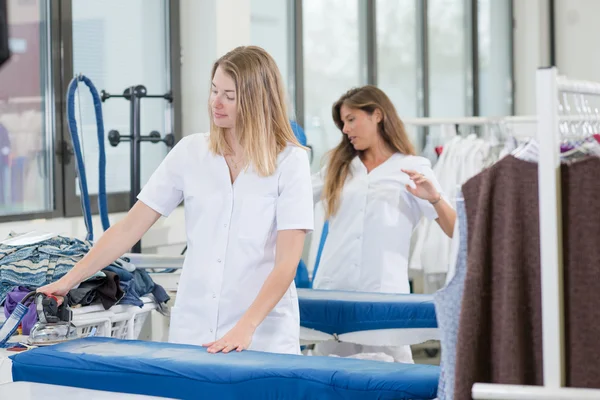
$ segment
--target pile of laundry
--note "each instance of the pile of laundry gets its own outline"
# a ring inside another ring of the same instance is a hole
[[[27,293],[47,284],[57,281],[71,270],[87,253],[92,248],[91,243],[74,238],[56,235],[38,236],[34,240],[23,235],[10,234],[8,239],[0,243],[0,305],[4,305],[4,313],[7,318]],[[150,296],[161,307],[171,299],[163,288],[156,284],[145,270],[136,268],[127,258],[121,257],[80,284],[68,293],[67,300],[71,307],[86,306],[100,303],[106,310],[118,303],[143,307],[141,297]],[[27,335],[37,320],[34,303],[22,322],[23,334]]]

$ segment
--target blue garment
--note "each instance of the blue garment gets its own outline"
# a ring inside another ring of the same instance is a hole
[[[137,268],[133,273],[133,287],[136,293],[141,297],[145,296],[152,293],[156,300],[157,304],[169,302],[170,298],[162,286],[155,284],[149,274],[143,269]]]
[[[109,266],[104,268],[103,271],[107,271],[112,272],[118,275],[121,282],[126,282],[130,281],[134,278],[133,277],[132,273],[129,272],[120,267],[111,265]]]
[[[466,209],[462,193],[458,193],[456,204],[457,218],[459,226],[459,249],[457,257],[455,274],[447,285],[433,295],[438,324],[441,334],[441,349],[440,376],[438,388],[438,400],[450,400],[454,398],[456,354],[461,306],[467,267],[467,241],[468,237]]]
[[[156,284],[144,269],[136,269],[132,272],[127,271],[119,266],[110,265],[102,270],[113,272],[119,276],[120,280],[120,285],[125,294],[119,303],[122,304],[136,305],[142,308],[143,304],[142,297],[152,293],[158,304],[169,302],[170,298],[162,286]]]
[[[81,260],[91,247],[90,243],[73,238],[58,236],[35,244],[18,246],[0,245],[0,305],[4,302],[7,293],[19,286],[23,286],[35,289],[58,280],[71,270],[76,263]],[[105,277],[103,273],[99,272],[92,277]],[[9,237],[15,237],[12,233]]]
[[[134,287],[134,282],[131,280],[127,281],[121,281],[120,286],[124,293],[125,293],[121,300],[120,300],[118,304],[127,305],[134,305],[139,307],[143,307],[143,302],[140,298],[135,291]]]

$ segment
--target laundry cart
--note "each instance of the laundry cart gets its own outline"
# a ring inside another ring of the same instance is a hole
[[[119,339],[138,339],[143,326],[151,312],[157,308],[156,304],[152,298],[148,297],[141,298],[144,304],[142,308],[131,305],[116,305],[105,311],[100,304],[71,309],[73,312],[73,323],[77,328],[78,337],[94,336],[107,337],[111,337]]]
[[[105,311],[103,306],[99,304],[73,308],[73,318],[72,323],[77,329],[77,337],[84,337],[90,336],[111,337],[121,339],[138,339],[143,326],[146,321],[153,310],[158,309],[155,301],[150,297],[142,297],[141,299],[144,304],[141,308],[133,305],[116,305]],[[3,311],[0,315],[0,325],[4,322],[5,318]],[[26,339],[24,336],[20,339]]]

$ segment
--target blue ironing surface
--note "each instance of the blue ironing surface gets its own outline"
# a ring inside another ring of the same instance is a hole
[[[437,328],[435,308],[432,295],[412,294],[365,293],[359,292],[305,289],[297,289],[300,311],[301,326],[332,334],[341,334],[360,331],[384,329]]]
[[[154,342],[130,341],[107,338],[85,338],[53,346],[39,348],[12,356],[14,381],[28,381],[117,392],[190,399],[288,398],[401,399],[435,399],[439,374],[439,366],[403,364],[340,358],[274,354],[249,351],[229,353],[209,354],[203,347]]]

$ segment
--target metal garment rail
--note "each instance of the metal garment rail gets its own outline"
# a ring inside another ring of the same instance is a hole
[[[542,305],[543,363],[543,374],[544,386],[527,386],[492,384],[474,384],[472,391],[473,398],[490,400],[495,399],[561,399],[574,398],[583,399],[600,398],[600,390],[577,388],[565,388],[565,346],[564,323],[563,258],[560,157],[560,140],[558,108],[560,93],[570,93],[600,96],[600,83],[584,81],[574,81],[558,75],[558,70],[554,67],[537,70],[536,78],[537,136],[539,144],[539,165],[538,169],[539,187],[540,241]],[[588,119],[597,121],[597,117]]]
[[[446,118],[408,118],[402,120],[405,125],[420,126],[453,125],[482,125],[498,123],[521,124],[533,124],[537,122],[536,116],[505,116],[501,117],[468,117]]]
[[[538,124],[539,122],[537,116],[505,116],[503,117],[468,117],[446,118],[407,118],[402,120],[405,125],[418,126],[454,125],[470,125],[475,126],[479,125],[506,124]],[[586,120],[600,122],[600,115],[572,115],[574,114],[558,117],[560,121],[573,122],[578,122]]]

